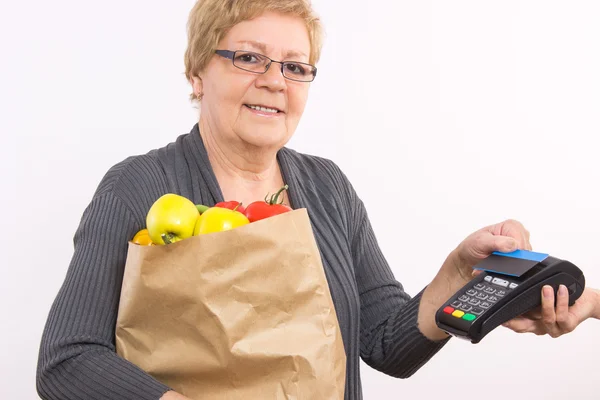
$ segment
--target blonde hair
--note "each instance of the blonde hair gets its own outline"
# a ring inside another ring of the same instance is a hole
[[[214,54],[219,42],[233,26],[241,22],[255,18],[265,12],[269,11],[296,16],[304,20],[308,31],[311,47],[308,63],[315,64],[319,61],[323,40],[323,28],[320,20],[312,8],[310,0],[198,0],[190,12],[187,26],[188,34],[188,46],[185,53],[185,70],[186,78],[190,81],[193,76],[197,76],[206,66]],[[194,99],[194,93],[190,97]]]

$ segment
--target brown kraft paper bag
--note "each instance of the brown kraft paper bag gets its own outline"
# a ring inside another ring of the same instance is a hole
[[[346,357],[336,314],[306,209],[298,209],[227,231],[196,236],[165,246],[141,246],[130,242],[127,256],[116,328],[117,353],[176,391],[193,399],[248,400],[253,399],[344,400]]]

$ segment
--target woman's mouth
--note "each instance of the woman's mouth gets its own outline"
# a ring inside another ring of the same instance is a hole
[[[257,113],[264,115],[275,115],[280,114],[283,112],[278,109],[260,105],[244,104],[245,106],[251,110],[255,111]]]

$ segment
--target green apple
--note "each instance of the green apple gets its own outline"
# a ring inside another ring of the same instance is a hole
[[[176,242],[193,236],[196,222],[200,214],[195,204],[185,197],[173,193],[169,193],[162,196],[154,202],[147,214],[146,221],[146,227],[153,243],[160,245]]]

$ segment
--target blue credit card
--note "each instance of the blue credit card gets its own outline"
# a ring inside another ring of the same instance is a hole
[[[524,250],[518,250],[510,253],[495,252],[491,255],[473,267],[474,269],[518,277],[525,273],[540,262],[546,259],[549,255],[544,253],[540,253]]]
[[[517,250],[509,253],[498,252],[494,252],[491,254],[508,257],[526,260],[540,262],[546,259],[550,254],[541,253],[525,250]]]

